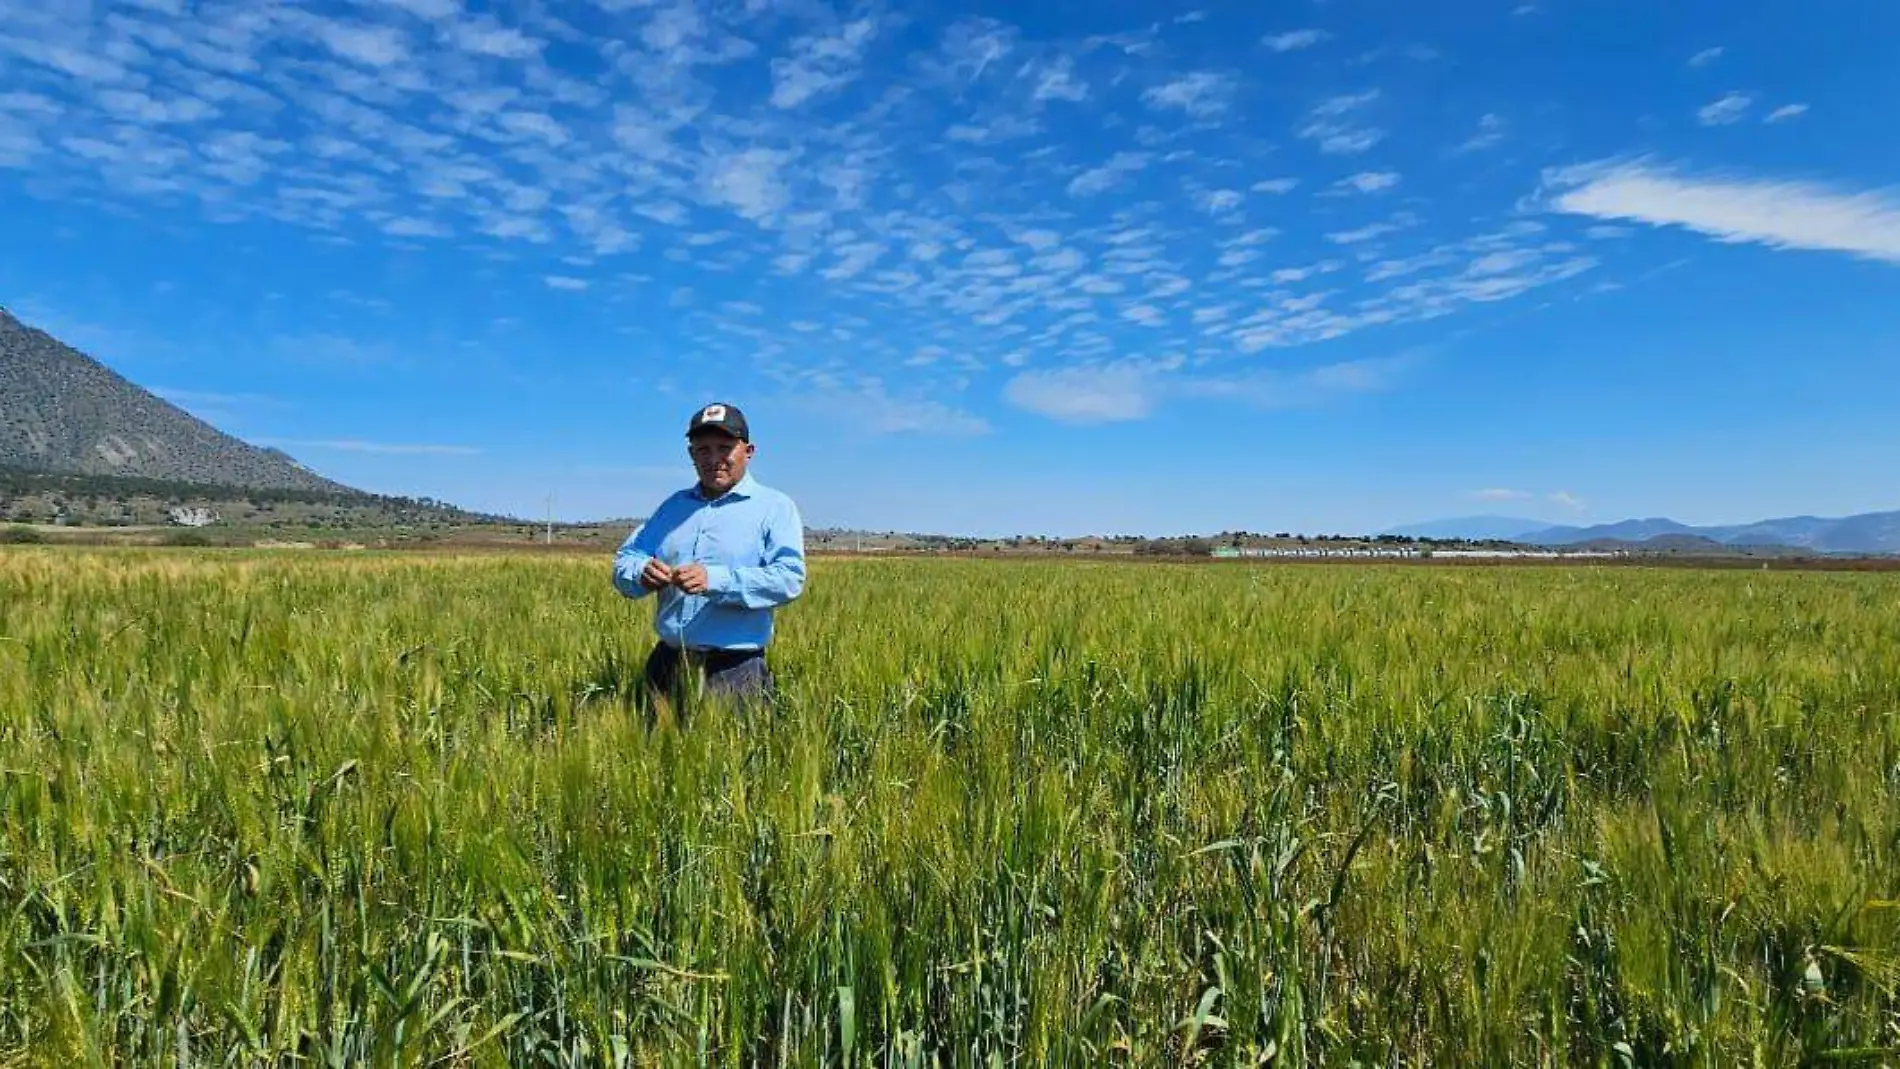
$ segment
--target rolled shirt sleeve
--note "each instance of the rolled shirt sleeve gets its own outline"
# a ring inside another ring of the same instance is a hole
[[[626,539],[616,553],[612,575],[615,587],[626,597],[639,599],[654,593],[641,582],[640,576],[647,563],[659,554],[661,533],[665,528],[660,521],[663,513],[675,504],[670,498],[650,517]]]
[[[636,534],[623,543],[616,556],[613,572],[613,581],[617,590],[627,597],[637,599],[652,593],[639,578],[652,554],[641,550],[635,543]]]

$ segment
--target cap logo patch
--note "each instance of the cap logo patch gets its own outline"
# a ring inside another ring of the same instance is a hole
[[[726,406],[718,404],[707,406],[701,413],[702,422],[712,422],[723,421],[726,416]]]

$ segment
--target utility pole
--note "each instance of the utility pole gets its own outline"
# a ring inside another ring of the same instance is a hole
[[[550,493],[547,498],[547,513],[546,544],[551,546],[552,540],[553,504],[554,506],[555,495]]]

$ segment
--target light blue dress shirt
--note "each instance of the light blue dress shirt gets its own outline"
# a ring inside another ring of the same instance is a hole
[[[707,593],[691,596],[671,586],[659,591],[654,624],[659,639],[685,649],[764,650],[773,633],[774,611],[801,595],[806,578],[802,520],[791,498],[758,482],[748,473],[724,495],[708,501],[697,485],[673,494],[623,543],[616,555],[612,578],[618,591],[637,600],[650,594],[638,577],[653,556],[675,569],[697,562],[707,569]]]

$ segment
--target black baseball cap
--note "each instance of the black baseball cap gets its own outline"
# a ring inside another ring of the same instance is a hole
[[[698,410],[691,419],[687,432],[688,437],[703,429],[714,429],[722,431],[743,441],[749,441],[749,429],[744,415],[737,406],[724,403],[712,403]]]

